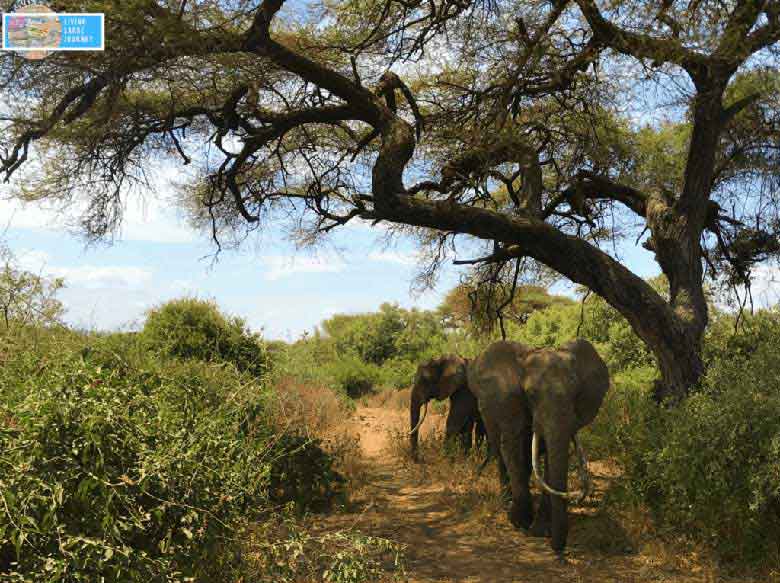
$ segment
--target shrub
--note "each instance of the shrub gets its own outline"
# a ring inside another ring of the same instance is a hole
[[[293,428],[298,432],[320,437],[330,430],[344,422],[354,408],[354,402],[347,398],[345,394],[337,391],[327,386],[304,383],[293,377],[288,376],[280,379],[274,384],[274,398],[272,402],[272,421],[277,432],[285,432]]]
[[[382,366],[379,372],[381,385],[387,387],[391,387],[396,389],[408,387],[412,385],[415,373],[420,362],[410,360],[394,358],[385,362]]]
[[[225,575],[234,565],[242,531],[247,522],[267,518],[272,503],[294,503],[299,511],[323,505],[341,485],[318,443],[295,436],[275,437],[266,418],[267,394],[252,376],[243,374],[230,365],[178,360],[159,361],[132,353],[130,336],[64,342],[50,352],[17,351],[2,372],[0,387],[0,520],[0,576],[5,581],[91,582],[96,581],[226,581]],[[276,488],[293,475],[294,488]]]
[[[62,278],[47,278],[20,268],[17,260],[7,246],[0,241],[0,327],[6,330],[20,326],[48,326],[60,323],[64,310],[62,304],[56,297],[65,284]]]
[[[279,521],[269,521],[251,532],[246,545],[248,553],[252,558],[248,562],[245,580],[273,583],[295,583],[303,581],[321,581],[327,583],[372,583],[406,581],[403,556],[404,546],[387,539],[366,535],[351,528],[315,535],[288,518]]]
[[[327,369],[329,374],[333,380],[334,385],[351,398],[357,398],[371,391],[379,382],[381,378],[380,369],[376,365],[364,362],[358,356],[344,356],[330,363]]]
[[[259,376],[266,372],[268,362],[263,343],[259,336],[250,332],[241,318],[229,317],[221,313],[215,303],[194,298],[182,298],[170,301],[149,311],[142,333],[143,338],[151,348],[166,356],[184,359],[197,359],[210,362],[230,362],[240,370]]]
[[[321,448],[322,440],[294,434],[280,434],[274,444],[274,454],[271,460],[270,471],[269,495],[272,502],[279,504],[292,502],[295,508],[301,512],[306,510],[321,511],[331,508],[334,502],[345,502],[344,478],[335,470],[333,458]]]
[[[777,365],[780,354],[780,342],[777,335],[758,334],[749,326],[745,333],[756,340],[755,344],[746,338],[717,336],[716,345],[708,347],[709,369],[700,387],[678,407],[667,409],[654,404],[650,395],[650,377],[618,375],[588,439],[617,460],[624,470],[621,501],[649,510],[660,532],[685,537],[708,548],[724,562],[743,561],[757,563],[780,560],[780,425],[780,376]],[[726,351],[725,346],[741,348]],[[774,317],[764,314],[758,318]]]
[[[581,432],[583,442],[590,460],[607,459],[617,459],[623,464],[635,463],[639,460],[629,454],[647,451],[655,447],[650,436],[646,434],[655,421],[654,416],[658,413],[657,408],[651,400],[650,390],[658,373],[655,367],[642,367],[619,372],[611,375],[611,386],[593,423]],[[630,475],[642,473],[626,467]]]

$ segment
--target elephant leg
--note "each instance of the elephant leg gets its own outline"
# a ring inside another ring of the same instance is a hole
[[[471,450],[472,446],[472,436],[474,424],[474,417],[469,417],[464,424],[464,425],[460,432],[459,436],[459,440],[460,446],[463,451],[467,453]]]
[[[532,500],[529,486],[530,468],[526,463],[527,457],[525,453],[527,449],[530,453],[530,444],[531,434],[529,428],[522,425],[516,425],[509,431],[504,430],[501,445],[502,454],[509,474],[512,493],[512,503],[509,514],[510,521],[517,528],[527,529],[531,526],[533,518]]]
[[[542,491],[539,507],[533,524],[530,530],[530,535],[538,537],[547,537],[551,536],[551,498],[549,493]],[[549,470],[549,459],[545,452],[544,480],[549,484],[550,477]]]
[[[511,497],[511,492],[509,475],[507,469],[506,465],[504,461],[503,455],[499,454],[498,458],[498,462],[499,476],[502,494],[503,496],[508,498]]]
[[[498,465],[500,484],[502,495],[507,499],[511,496],[510,481],[501,446],[502,436],[501,431],[501,427],[497,421],[496,410],[486,407],[485,410],[480,408],[480,417],[483,421],[485,430],[485,435],[488,445],[488,451],[486,463],[491,457],[496,459]]]
[[[548,484],[553,488],[560,491],[567,491],[568,465],[568,458],[569,442],[573,433],[569,431],[558,432],[553,436],[546,435],[547,447],[547,458],[549,462]],[[566,545],[568,530],[567,499],[559,496],[551,496],[550,502],[551,512],[552,549],[556,552],[562,552]]]
[[[474,421],[473,421],[477,406],[476,399],[470,391],[463,389],[455,392],[450,398],[450,406],[445,429],[445,440],[448,444],[453,441],[457,441],[458,445],[467,451],[471,445],[471,433]]]

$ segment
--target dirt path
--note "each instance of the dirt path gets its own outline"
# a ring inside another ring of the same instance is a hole
[[[401,431],[406,425],[406,415],[390,409],[361,407],[356,414],[362,452],[368,463],[369,484],[363,491],[353,512],[333,515],[325,519],[325,527],[341,528],[352,526],[367,534],[390,538],[406,545],[408,572],[412,583],[453,582],[480,583],[573,581],[577,582],[692,581],[713,581],[712,574],[671,572],[641,557],[627,553],[625,548],[594,551],[592,541],[594,530],[615,532],[601,532],[601,539],[619,536],[619,527],[591,517],[593,509],[573,509],[567,558],[564,564],[553,555],[546,540],[531,538],[512,528],[503,514],[492,519],[475,520],[465,512],[457,494],[447,490],[446,484],[420,478],[421,466],[402,466],[390,450],[392,430]],[[427,433],[442,419],[434,417],[424,428]]]

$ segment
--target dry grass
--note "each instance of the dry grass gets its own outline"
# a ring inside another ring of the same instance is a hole
[[[411,388],[401,389],[385,388],[361,397],[360,404],[366,407],[377,408],[383,408],[393,410],[408,410],[410,404]]]
[[[466,454],[453,448],[445,447],[442,430],[437,427],[434,431],[421,437],[418,445],[419,465],[411,460],[408,436],[405,430],[391,430],[388,442],[388,452],[403,468],[414,470],[409,473],[417,477],[418,485],[437,484],[445,486],[435,494],[438,501],[478,529],[490,529],[497,517],[505,512],[506,502],[501,494],[496,463],[490,462],[480,476],[479,469],[486,456],[485,445]]]
[[[279,432],[294,431],[305,435],[313,439],[320,439],[325,450],[336,459],[335,468],[348,480],[350,492],[356,493],[366,485],[368,479],[366,465],[360,450],[359,435],[352,422],[353,411],[348,401],[331,388],[324,386],[306,384],[289,377],[284,377],[277,384],[271,412],[272,423]]]
[[[385,538],[366,535],[352,528],[320,532],[317,527],[310,519],[303,522],[276,515],[267,521],[250,526],[243,534],[244,545],[241,581],[256,581],[260,583],[307,583],[321,581],[393,583],[406,580],[403,556],[404,546]]]
[[[275,426],[282,431],[292,429],[313,437],[323,437],[328,431],[341,424],[351,415],[351,410],[346,400],[340,396],[331,388],[325,386],[305,384],[290,377],[283,377],[275,386],[276,397],[272,403],[272,421]]]

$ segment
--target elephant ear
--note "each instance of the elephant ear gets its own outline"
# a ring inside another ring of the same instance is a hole
[[[437,399],[442,400],[448,398],[456,391],[466,385],[466,372],[465,361],[461,358],[455,355],[448,355],[432,361],[432,365],[436,366],[438,377],[437,390],[438,388]]]

